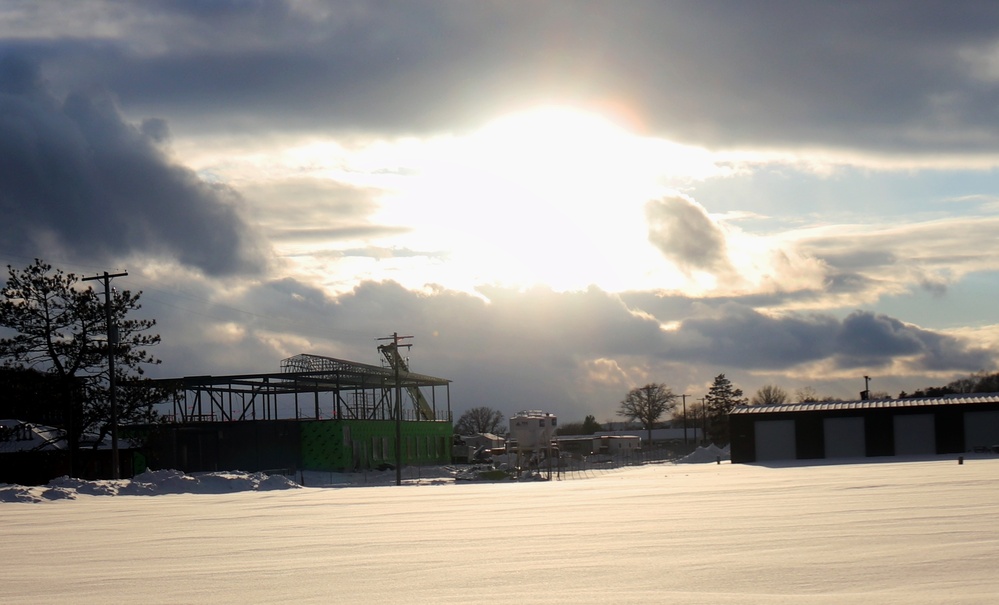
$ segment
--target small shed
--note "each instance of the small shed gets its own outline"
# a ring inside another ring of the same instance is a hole
[[[600,446],[601,452],[612,456],[632,453],[641,449],[642,445],[642,438],[636,435],[611,435],[611,436],[601,436]]]

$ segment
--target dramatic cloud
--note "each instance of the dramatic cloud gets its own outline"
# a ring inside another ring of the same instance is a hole
[[[615,109],[646,127],[682,140],[723,144],[864,149],[910,154],[946,152],[996,154],[999,134],[993,115],[999,73],[994,33],[999,25],[999,9],[986,3],[824,3],[805,6],[786,0],[720,5],[695,1],[637,2],[611,7],[557,1],[529,6],[503,3],[417,2],[384,5],[355,1],[316,4],[301,2],[119,5],[113,13],[101,3],[75,2],[72,15],[45,16],[16,3],[7,8],[1,35],[21,40],[46,59],[52,73],[71,85],[95,80],[119,93],[127,105],[201,129],[228,128],[247,119],[309,130],[319,123],[340,129],[409,132],[448,129],[474,124],[492,111],[546,99]],[[59,36],[61,42],[39,46],[28,43]]]
[[[952,337],[917,328],[890,317],[857,312],[845,319],[836,337],[838,366],[848,368],[888,367],[893,359],[904,359],[914,372],[947,370],[971,373],[990,366],[994,363],[995,353],[960,341]]]
[[[410,354],[413,370],[453,379],[451,394],[456,410],[485,405],[508,412],[541,407],[572,419],[593,413],[601,420],[612,419],[616,404],[631,387],[651,381],[667,382],[679,392],[700,392],[717,373],[725,373],[751,393],[755,386],[754,373],[767,376],[803,368],[807,376],[781,381],[790,390],[801,384],[826,384],[818,369],[837,376],[869,373],[881,376],[889,370],[925,377],[919,383],[900,387],[912,390],[932,383],[926,376],[967,374],[995,364],[995,354],[953,336],[912,326],[885,315],[857,311],[842,319],[821,313],[768,316],[735,302],[718,303],[678,299],[653,307],[655,299],[623,298],[598,290],[562,294],[542,287],[523,292],[497,288],[483,289],[484,298],[447,290],[413,292],[393,283],[365,283],[335,298],[308,284],[288,278],[247,287],[227,299],[192,308],[190,301],[159,308],[163,293],[154,291],[146,309],[160,318],[160,326],[173,335],[186,328],[193,313],[208,318],[201,329],[210,337],[199,352],[187,351],[166,340],[158,352],[174,375],[204,373],[196,359],[211,357],[213,374],[276,371],[280,359],[305,352],[378,364],[377,339],[397,332],[413,336]],[[848,398],[853,394],[831,387],[822,394]]]
[[[49,93],[36,67],[12,53],[0,57],[0,209],[5,217],[0,229],[7,252],[28,256],[71,256],[105,263],[133,256],[172,256],[179,262],[213,275],[260,271],[265,261],[265,246],[239,214],[239,196],[229,188],[204,183],[189,170],[171,163],[156,145],[165,136],[163,122],[149,121],[141,129],[124,122],[109,96],[75,93],[61,102]]]
[[[377,207],[375,200],[375,192],[326,180],[299,178],[283,175],[279,177],[263,178],[254,182],[239,183],[240,193],[251,207],[258,226],[274,239],[293,243],[302,240],[309,242],[320,240],[353,241],[367,236],[399,232],[401,228],[367,224],[367,220]]]
[[[888,369],[897,361],[904,361],[911,371],[932,371],[973,372],[995,364],[995,353],[950,336],[918,328],[887,316],[858,311],[841,320],[818,314],[771,317],[735,303],[727,303],[719,307],[682,321],[669,341],[668,357],[672,359],[692,359],[722,367],[765,370],[788,369],[800,364],[828,362],[837,369]]]
[[[649,202],[645,208],[649,225],[649,239],[666,257],[684,271],[703,271],[715,274],[727,274],[732,271],[728,261],[725,234],[700,205],[685,197],[677,196]]]
[[[919,222],[895,224],[840,225],[787,233],[784,239],[804,255],[818,259],[827,269],[827,282],[823,294],[832,297],[840,296],[873,301],[884,295],[901,294],[922,288],[935,296],[944,296],[949,285],[972,273],[999,271],[999,259],[982,243],[989,240],[999,227],[999,219],[993,216],[971,215]]]

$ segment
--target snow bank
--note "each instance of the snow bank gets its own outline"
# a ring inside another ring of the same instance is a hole
[[[678,460],[677,463],[715,463],[719,460],[729,460],[730,456],[729,445],[724,448],[720,448],[713,444],[707,446],[700,446],[690,454]]]
[[[321,471],[299,471],[291,478],[281,475],[271,475],[238,471],[198,473],[188,475],[176,470],[146,471],[130,479],[85,481],[64,476],[50,482],[45,486],[20,486],[0,483],[0,502],[17,502],[36,503],[58,500],[75,499],[79,496],[148,496],[172,494],[222,494],[250,491],[286,490],[304,487],[315,488],[365,487],[396,485],[397,475],[394,469],[372,470],[345,472]],[[525,471],[519,477],[501,464],[498,471],[491,466],[446,466],[406,467],[401,474],[401,484],[409,486],[450,484],[458,480],[473,480],[490,481],[502,479],[516,481],[543,479],[543,473]],[[564,472],[557,476],[561,479],[593,477],[594,473]]]
[[[27,486],[0,484],[0,502],[27,502],[32,503],[56,500],[75,499],[78,495],[101,496],[130,495],[197,494],[220,494],[247,491],[262,491],[300,488],[298,484],[283,476],[235,471],[229,472],[214,472],[188,475],[176,470],[145,471],[131,479],[86,481],[65,476],[55,479],[45,486]]]

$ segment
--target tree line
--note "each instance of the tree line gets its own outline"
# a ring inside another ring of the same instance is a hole
[[[620,404],[617,413],[631,421],[639,421],[651,439],[651,430],[668,414],[675,423],[702,429],[708,440],[723,446],[729,442],[728,415],[737,405],[781,405],[793,402],[804,403],[827,401],[836,401],[834,397],[820,397],[813,387],[807,386],[797,389],[792,395],[778,385],[768,384],[759,388],[751,398],[744,397],[741,389],[736,388],[724,374],[719,374],[715,379],[707,395],[701,402],[687,405],[685,413],[677,408],[678,396],[666,384],[654,383],[632,389]],[[910,394],[903,391],[898,395],[898,399],[945,396],[955,394],[991,393],[999,392],[999,373],[989,373],[982,371],[951,382],[941,387],[931,387],[917,390]],[[885,392],[873,392],[870,397],[876,399],[887,399],[891,397]]]
[[[680,422],[683,426],[701,429],[707,440],[723,445],[729,443],[728,414],[737,406],[746,405],[749,401],[725,374],[719,374],[714,379],[705,397],[688,405],[680,406],[681,395],[676,394],[670,387],[661,383],[653,383],[631,389],[620,403],[616,414],[632,422],[638,421],[647,432],[648,439],[651,443],[652,431],[668,413],[674,422]]]
[[[776,405],[830,401],[837,401],[834,397],[820,396],[812,386],[804,386],[791,393],[776,384],[764,384],[749,399],[723,374],[718,374],[705,397],[680,406],[681,395],[676,394],[667,384],[651,383],[631,389],[619,404],[616,414],[630,422],[638,422],[647,433],[647,438],[651,441],[652,430],[668,418],[674,424],[701,429],[708,440],[720,445],[730,442],[728,427],[728,414],[738,405]],[[919,389],[911,393],[900,392],[897,399],[945,396],[955,394],[990,393],[999,392],[999,372],[989,373],[983,371],[953,381],[943,386]],[[465,412],[455,424],[455,434],[504,433],[506,419],[502,413],[487,407],[479,407]],[[591,435],[604,428],[590,414],[581,422],[563,423],[557,431],[562,435]],[[869,395],[875,399],[889,399],[887,392],[874,392]]]
[[[910,394],[903,391],[898,395],[898,399],[903,399],[929,397],[939,397],[958,394],[993,393],[999,392],[999,372],[990,373],[980,371],[963,378],[956,379],[942,386],[919,389]]]
[[[743,391],[735,386],[724,374],[719,374],[715,379],[706,396],[699,402],[685,406],[686,417],[679,405],[680,396],[664,383],[651,383],[630,390],[620,403],[616,413],[630,422],[638,422],[647,433],[647,440],[651,441],[652,430],[667,416],[688,426],[700,428],[716,443],[728,443],[729,438],[727,417],[729,412],[738,405],[745,405],[749,400],[743,396]],[[502,412],[488,407],[476,407],[464,412],[455,423],[454,432],[459,435],[505,432],[506,419]],[[593,415],[587,415],[583,421],[561,424],[556,433],[562,435],[592,435],[603,428]]]

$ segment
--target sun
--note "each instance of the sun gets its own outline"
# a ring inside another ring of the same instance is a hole
[[[643,139],[624,130],[603,116],[568,107],[541,107],[501,117],[491,122],[471,137],[470,144],[478,150],[476,154],[485,164],[500,167],[510,179],[541,193],[552,194],[552,201],[566,200],[565,192],[591,191],[595,185],[600,190],[586,197],[595,197],[598,192],[610,189],[625,192],[642,182],[656,161],[650,147]]]
[[[581,289],[594,285],[620,290],[637,277],[639,255],[649,254],[642,207],[664,189],[663,168],[677,152],[669,143],[634,135],[603,116],[573,108],[547,106],[501,116],[466,136],[450,138],[425,147],[419,169],[419,183],[409,182],[404,194],[408,201],[394,206],[395,217],[407,207],[406,221],[431,221],[421,231],[452,247],[451,263],[478,280],[525,286],[544,284],[559,290]]]
[[[304,149],[295,165],[324,165],[323,177],[380,193],[377,210],[369,217],[370,224],[392,226],[379,241],[368,239],[338,244],[351,250],[388,250],[384,257],[345,256],[341,263],[364,263],[358,270],[368,279],[392,279],[413,287],[433,283],[468,291],[483,283],[525,287],[543,285],[559,291],[580,290],[595,286],[611,291],[678,285],[681,276],[650,246],[644,208],[647,202],[674,190],[678,183],[701,178],[718,168],[715,158],[707,151],[636,133],[605,115],[570,106],[544,105],[502,115],[473,130],[457,134],[377,140],[355,149],[326,145]]]

